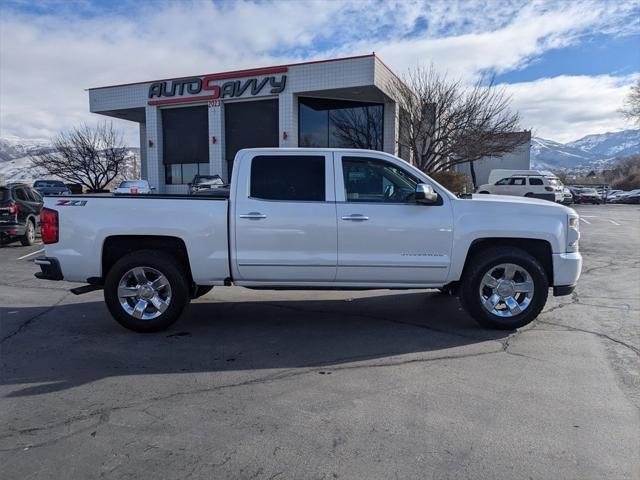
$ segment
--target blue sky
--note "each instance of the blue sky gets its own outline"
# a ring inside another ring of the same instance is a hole
[[[101,118],[88,113],[87,87],[367,53],[374,51],[400,75],[418,65],[432,63],[437,69],[470,85],[487,72],[496,74],[496,81],[513,97],[513,107],[521,113],[522,127],[534,130],[534,134],[560,141],[570,141],[585,135],[630,128],[618,111],[631,84],[640,78],[640,0],[530,1],[493,0],[475,1],[370,0],[152,1],[3,1],[0,7],[0,134],[44,139],[67,127],[82,122],[95,122]],[[137,125],[122,121],[118,123],[132,145],[137,141]]]

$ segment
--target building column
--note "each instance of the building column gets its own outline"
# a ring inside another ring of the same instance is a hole
[[[384,105],[383,134],[383,151],[394,155],[398,154],[398,131],[399,119],[398,121],[399,109],[396,102],[386,102]]]
[[[144,147],[146,151],[145,161],[146,165],[146,177],[151,186],[155,186],[159,193],[164,193],[165,189],[164,178],[162,148],[162,129],[161,110],[154,106],[146,106],[146,140],[145,145],[141,145],[141,151]]]
[[[284,93],[279,95],[278,99],[279,117],[279,147],[298,147],[298,102],[297,95],[290,93]]]
[[[214,107],[210,106],[208,109],[209,153],[209,162],[210,174],[214,175],[217,174],[226,182],[230,182],[230,178],[231,172],[227,171],[227,164],[225,156],[224,133],[224,103],[221,102],[219,106]]]
[[[146,128],[146,123],[139,123],[139,148],[140,174],[140,178],[148,180],[147,175],[147,144],[146,135],[147,135]]]

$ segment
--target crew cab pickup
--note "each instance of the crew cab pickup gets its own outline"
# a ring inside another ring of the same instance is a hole
[[[38,278],[89,283],[74,293],[103,288],[105,301],[113,317],[125,327],[140,332],[161,331],[179,318],[188,302],[217,286],[231,285],[267,289],[438,289],[458,295],[466,311],[484,327],[513,329],[529,323],[543,310],[550,288],[555,296],[571,293],[579,277],[583,260],[578,250],[578,214],[570,208],[542,200],[482,194],[458,198],[415,167],[394,156],[378,151],[342,149],[262,149],[242,149],[235,158],[230,186],[211,196],[166,195],[70,196],[47,198],[40,221],[46,256],[37,258]]]

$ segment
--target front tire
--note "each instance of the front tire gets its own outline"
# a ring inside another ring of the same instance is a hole
[[[465,271],[460,292],[460,299],[464,309],[484,328],[511,330],[525,326],[535,319],[545,306],[548,295],[549,283],[545,270],[538,260],[521,249],[509,247],[487,249],[474,256]]]
[[[118,323],[131,330],[142,333],[156,332],[166,329],[178,319],[189,301],[189,293],[187,277],[182,266],[172,257],[164,252],[151,250],[142,250],[130,253],[117,261],[107,274],[104,286],[104,299],[111,314]]]

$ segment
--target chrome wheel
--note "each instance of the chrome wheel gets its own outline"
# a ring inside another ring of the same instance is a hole
[[[534,294],[534,283],[530,274],[521,266],[511,263],[506,263],[491,267],[484,275],[480,283],[479,293],[481,302],[484,308],[492,314],[501,317],[513,317],[525,311],[529,306]]]
[[[35,229],[33,223],[34,222],[28,221],[27,226],[27,238],[30,243],[34,243],[35,241]]]
[[[156,318],[162,314],[169,306],[171,301],[171,288],[168,280],[162,273],[152,267],[140,266],[127,271],[121,278],[118,285],[118,298],[121,306],[128,314],[137,319],[144,320],[151,320]]]

